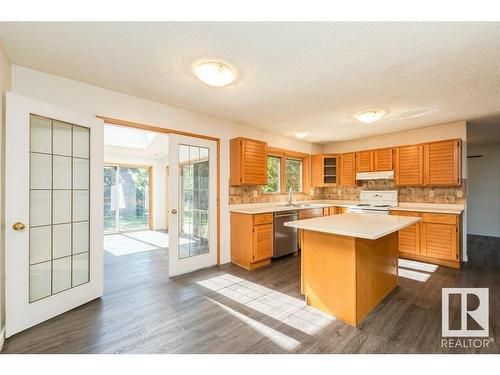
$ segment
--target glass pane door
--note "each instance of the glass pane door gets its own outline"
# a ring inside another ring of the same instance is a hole
[[[150,167],[137,167],[114,165],[108,165],[104,167],[104,228],[106,232],[125,231],[143,229],[149,228],[150,224]]]
[[[179,193],[180,221],[179,232],[180,238],[179,255],[179,259],[195,256],[209,252],[209,234],[208,221],[209,207],[208,200],[210,187],[208,182],[209,176],[209,152],[208,148],[184,145],[179,145],[179,170],[180,176]]]
[[[30,115],[30,206],[29,283],[29,303],[34,302],[80,285],[89,282],[89,206],[90,132],[87,128],[42,117]]]
[[[192,137],[169,134],[169,169],[170,173],[169,184],[169,275],[174,276],[215,265],[217,260],[217,145],[215,141]]]

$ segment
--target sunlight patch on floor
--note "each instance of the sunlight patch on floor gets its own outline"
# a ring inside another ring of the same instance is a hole
[[[122,234],[113,234],[109,235],[104,235],[104,250],[116,256],[127,255],[142,252],[154,250],[158,248],[158,247],[130,238]]]
[[[299,347],[300,346],[300,342],[251,318],[219,302],[207,297],[206,298],[210,301],[219,306],[224,310],[230,314],[248,325],[254,329],[254,330],[263,335],[282,348],[286,350],[291,351]]]
[[[403,268],[399,268],[398,272],[398,276],[414,280],[416,281],[425,282],[429,279],[431,275],[426,273],[416,271],[408,270]]]
[[[398,266],[399,264],[398,272],[398,276],[417,281],[422,282],[426,282],[438,268],[439,266],[432,264],[426,263],[405,259],[399,259]]]
[[[316,309],[307,305],[303,300],[299,299],[232,275],[224,274],[223,275],[214,277],[202,281],[196,282],[200,285],[232,300],[242,304],[270,317],[288,325],[309,335],[313,335],[336,319],[335,318]]]
[[[163,248],[167,248],[168,246],[169,237],[167,233],[149,230],[145,231],[133,232],[126,233],[126,236],[145,242],[154,246]]]
[[[405,259],[399,259],[399,267],[402,267],[415,270],[430,272],[435,272],[438,268],[439,266],[437,265],[426,263],[411,260]]]

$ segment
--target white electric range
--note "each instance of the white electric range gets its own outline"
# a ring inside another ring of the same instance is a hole
[[[385,214],[389,214],[389,208],[398,206],[398,190],[365,190],[360,192],[360,203],[349,207],[349,212],[356,213],[368,213]]]

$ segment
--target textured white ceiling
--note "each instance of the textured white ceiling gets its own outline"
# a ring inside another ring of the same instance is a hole
[[[311,131],[306,140],[324,143],[392,132],[422,126],[462,120],[473,120],[479,123],[484,118],[495,122],[500,113],[500,23],[0,23],[0,33],[12,63],[155,101],[192,110],[292,137],[294,131]],[[237,70],[238,78],[233,85],[222,88],[210,88],[196,79],[192,72],[193,63],[213,59],[225,62]],[[362,124],[353,119],[354,112],[379,107],[390,112],[386,118],[374,124]]]

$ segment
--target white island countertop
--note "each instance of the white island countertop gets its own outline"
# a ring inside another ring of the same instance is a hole
[[[354,237],[372,240],[377,239],[419,222],[421,218],[417,217],[397,216],[378,214],[365,213],[361,214],[355,213],[348,213],[339,215],[327,216],[289,222],[287,222],[283,225],[300,229],[320,232],[338,235]]]

